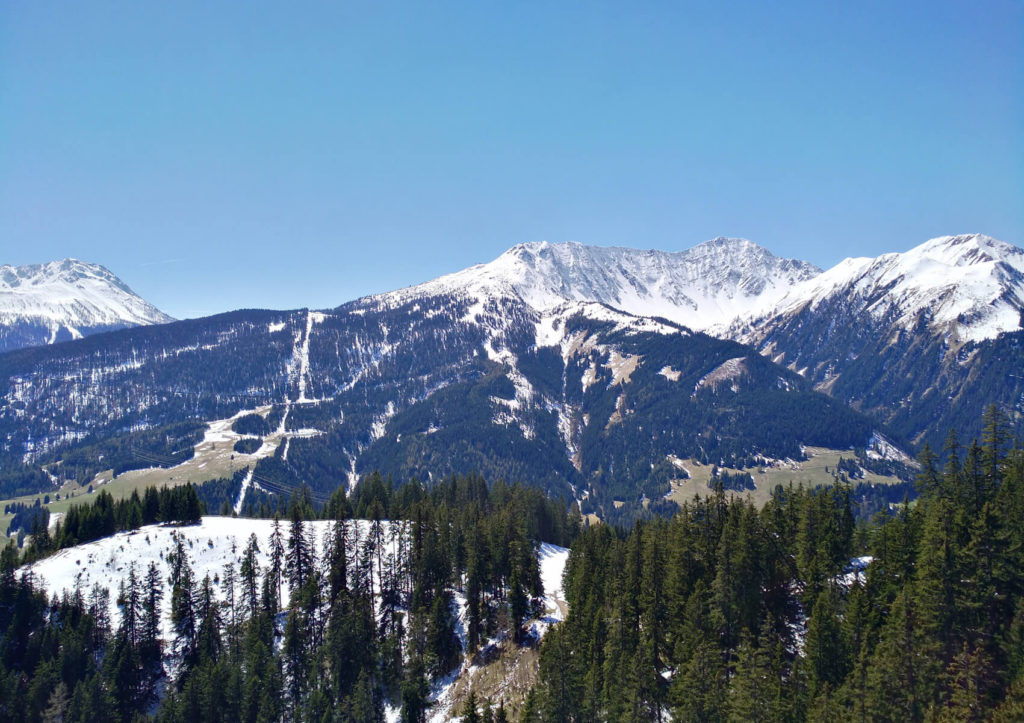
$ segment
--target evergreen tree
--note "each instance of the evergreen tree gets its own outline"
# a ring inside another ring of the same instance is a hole
[[[809,677],[812,693],[816,694],[824,685],[833,690],[841,685],[847,674],[849,667],[849,656],[848,647],[838,615],[838,606],[837,593],[834,587],[830,586],[822,590],[815,603],[808,624],[804,654],[808,664]]]
[[[279,518],[275,515],[273,523],[269,552],[270,558],[269,569],[267,573],[267,582],[270,593],[270,598],[268,602],[271,606],[270,610],[273,614],[281,609],[281,588],[285,550],[281,535]]]
[[[426,670],[421,656],[416,656],[406,668],[406,677],[402,684],[401,695],[402,704],[401,715],[402,723],[424,723],[430,706],[429,700],[430,688],[426,676]]]
[[[475,693],[471,690],[466,699],[460,713],[462,723],[481,723],[481,718],[478,711],[479,705]]]
[[[302,588],[312,573],[313,563],[313,550],[311,541],[307,533],[300,506],[293,506],[287,546],[286,561],[286,576],[292,596]]]
[[[242,605],[245,609],[249,618],[254,618],[258,615],[260,602],[259,591],[260,566],[258,560],[258,556],[260,552],[256,535],[252,533],[247,543],[240,563],[241,597]]]

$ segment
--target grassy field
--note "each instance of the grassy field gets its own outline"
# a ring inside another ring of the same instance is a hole
[[[231,431],[231,419],[213,422],[191,460],[172,468],[151,468],[126,472],[114,478],[110,470],[97,474],[92,483],[94,491],[106,490],[116,499],[127,497],[134,491],[142,493],[147,486],[175,486],[189,482],[197,483],[220,478],[229,478],[238,470],[252,466],[260,458],[272,455],[285,436],[275,431],[263,439],[263,446],[252,455],[233,452],[234,443],[242,436]],[[852,451],[809,447],[805,450],[810,459],[787,466],[737,470],[725,468],[730,472],[745,471],[752,475],[756,490],[741,493],[759,507],[767,502],[775,485],[792,483],[809,487],[831,484],[840,457],[853,458]],[[669,498],[680,504],[711,493],[709,485],[712,467],[688,458],[681,463],[690,474],[690,479],[673,481]],[[61,498],[58,502],[53,491],[49,493],[51,501],[47,506],[52,514],[65,512],[70,505],[91,502],[88,485],[67,484],[58,491]],[[863,481],[879,484],[896,484],[899,478],[868,473]],[[0,505],[16,501],[31,505],[44,498],[43,493],[3,501]],[[13,515],[0,515],[0,537],[4,536]],[[268,407],[257,411],[265,416],[270,411]]]
[[[722,468],[729,472],[747,472],[751,474],[756,490],[736,494],[746,495],[758,507],[763,506],[770,498],[771,492],[777,484],[786,485],[790,483],[811,487],[831,484],[840,457],[853,458],[852,450],[838,450],[816,447],[807,447],[806,452],[809,459],[783,466],[762,468],[757,466],[740,470]],[[711,491],[708,485],[711,477],[712,466],[699,464],[695,459],[683,460],[684,467],[691,475],[690,479],[673,481],[669,498],[680,504],[693,499],[698,495],[707,496]],[[867,473],[862,481],[877,484],[895,484],[901,481],[896,477]]]
[[[230,429],[236,417],[210,423],[202,442],[196,445],[194,457],[178,466],[167,468],[150,468],[125,472],[115,478],[109,469],[96,475],[90,483],[94,491],[105,490],[116,500],[128,497],[134,492],[141,494],[148,487],[172,487],[189,482],[198,483],[220,478],[230,478],[237,470],[253,466],[258,459],[273,455],[285,435],[276,432],[264,437],[262,447],[253,454],[243,454],[233,451],[234,443],[244,437]],[[51,501],[47,506],[52,515],[65,512],[71,505],[89,503],[94,498],[89,493],[90,484],[82,485],[70,482],[58,490],[48,492]],[[7,504],[18,501],[32,506],[37,499],[43,501],[44,493],[3,500],[0,504],[0,510]],[[14,515],[0,515],[0,537],[4,536]],[[265,417],[272,408],[268,406],[255,411]],[[60,495],[61,500],[56,500],[56,493]]]

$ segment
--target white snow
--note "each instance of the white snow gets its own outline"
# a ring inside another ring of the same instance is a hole
[[[562,578],[569,553],[569,549],[543,542],[538,552],[542,581],[545,593],[543,601],[544,608],[540,615],[527,623],[529,630],[528,634],[538,640],[555,624],[564,620],[567,608],[562,587]],[[465,658],[458,668],[432,683],[430,699],[433,705],[428,715],[429,723],[442,723],[459,719],[456,715],[454,694],[456,685],[462,676],[471,675],[480,669]],[[455,593],[454,604],[457,611],[457,632],[464,649],[466,642],[465,622],[466,618],[466,600],[460,593]],[[501,638],[493,638],[483,645],[497,644]]]
[[[681,375],[681,371],[673,369],[669,364],[660,369],[658,373],[670,381],[678,381]]]
[[[873,458],[895,461],[915,467],[919,464],[912,458],[886,438],[880,433],[876,431],[873,434],[867,446],[867,456]]]
[[[893,317],[896,328],[911,329],[923,313],[933,331],[953,334],[956,341],[967,342],[996,338],[1000,333],[1019,329],[1021,312],[1024,307],[1024,250],[981,234],[935,237],[904,253],[888,253],[875,258],[849,258],[814,278],[795,285],[782,297],[770,303],[762,303],[737,319],[729,333],[737,339],[746,340],[756,337],[756,328],[767,319],[795,314],[809,305],[812,309],[829,299],[840,298],[856,312],[866,312],[879,320]]]
[[[305,333],[302,337],[301,345],[297,346],[297,357],[295,361],[297,368],[298,396],[296,403],[301,404],[311,403],[318,400],[311,399],[306,396],[307,385],[309,376],[309,347],[313,324],[323,322],[326,317],[323,313],[308,311],[306,321]]]
[[[582,390],[585,392],[596,382],[597,374],[597,365],[592,361],[581,377]]]
[[[695,396],[701,388],[709,387],[716,388],[720,384],[727,381],[733,382],[730,387],[734,392],[739,390],[735,380],[741,376],[746,372],[745,357],[735,357],[727,360],[705,375],[696,383],[693,393]]]
[[[608,386],[613,386],[617,384],[628,384],[632,374],[636,369],[642,360],[642,356],[626,354],[624,355],[613,349],[609,353],[609,358],[607,362],[604,366],[612,372],[612,380]]]
[[[252,483],[254,471],[254,468],[249,468],[246,475],[243,480],[238,497],[233,507],[235,514],[241,514],[244,499]]]
[[[375,417],[372,423],[370,433],[371,439],[375,441],[385,436],[387,423],[396,413],[396,408],[393,401],[389,400],[385,411],[381,414]]]
[[[260,549],[259,562],[262,573],[268,568],[273,520],[224,517],[203,517],[201,524],[182,527],[151,525],[65,550],[22,569],[31,572],[50,595],[80,590],[86,597],[95,583],[111,592],[109,615],[116,626],[119,617],[116,601],[118,588],[128,577],[132,564],[138,578],[143,579],[151,562],[155,563],[163,580],[169,576],[168,554],[174,547],[176,536],[181,536],[197,583],[209,575],[219,600],[225,599],[224,574],[226,565],[233,561],[237,572],[241,556],[251,535],[255,535]],[[543,607],[539,616],[527,622],[529,633],[539,639],[553,625],[565,619],[567,609],[562,580],[569,552],[566,548],[543,542],[537,552],[544,592]],[[454,688],[460,676],[471,670],[471,661],[466,659],[448,675],[432,683],[431,698],[435,704],[429,720],[451,720]],[[323,554],[333,521],[306,521],[318,557]],[[406,523],[385,522],[384,536],[391,546],[386,554],[394,555],[394,541],[408,534]],[[460,639],[465,647],[465,598],[456,590],[454,595]],[[168,640],[172,634],[169,599],[165,596],[162,606],[162,636]],[[369,536],[370,522],[363,520],[351,522],[358,538],[356,548]],[[289,523],[280,523],[282,541],[287,543]],[[287,600],[289,592],[285,581],[281,600]],[[392,531],[399,523],[404,527]]]
[[[766,299],[779,299],[793,283],[815,276],[820,270],[805,262],[781,259],[747,240],[717,238],[680,253],[617,247],[587,246],[573,242],[554,244],[546,242],[518,244],[490,263],[474,266],[420,285],[373,297],[375,302],[392,308],[424,296],[457,295],[472,301],[463,321],[476,321],[482,310],[482,298],[518,298],[535,310],[546,313],[573,302],[605,304],[628,314],[643,317],[660,317],[701,331],[722,325]],[[544,347],[558,344],[558,328],[544,320],[538,324],[537,343]]]
[[[843,573],[836,577],[836,581],[845,588],[847,589],[853,586],[856,581],[862,584],[866,584],[866,571],[868,566],[872,563],[874,558],[871,556],[859,556],[851,559],[844,569]]]
[[[559,621],[564,620],[564,611],[561,606],[566,605],[563,584],[564,571],[569,555],[569,549],[548,543],[542,543],[539,551],[540,573],[545,595],[544,602],[546,609],[553,611],[550,616],[553,620]]]
[[[130,566],[134,564],[137,578],[144,576],[151,562],[156,564],[163,580],[170,574],[166,556],[174,548],[174,535],[182,535],[196,582],[201,582],[207,574],[213,580],[219,578],[214,587],[219,599],[224,599],[226,593],[223,582],[224,568],[229,562],[234,562],[237,570],[241,555],[251,535],[255,534],[260,548],[259,563],[264,572],[268,566],[273,520],[209,516],[203,517],[200,525],[180,526],[149,525],[130,532],[124,532],[93,542],[66,549],[22,569],[29,571],[39,580],[50,595],[79,590],[86,596],[95,584],[108,588],[111,594],[110,620],[119,621],[116,599],[119,585],[128,578]],[[323,545],[333,521],[316,520],[306,522],[318,556],[323,553]],[[169,596],[165,596],[163,604],[162,634],[166,640],[171,634]],[[369,534],[369,521],[358,520],[350,523],[361,541]],[[283,521],[280,525],[283,543],[287,541],[289,523]],[[389,528],[395,523],[385,522],[385,540],[393,539]],[[289,590],[285,582],[282,589],[282,600],[288,600]]]
[[[137,295],[122,281],[104,267],[70,258],[38,265],[22,266],[0,265],[0,325],[11,325],[22,322],[37,323],[46,326],[50,332],[49,342],[53,343],[59,330],[64,327],[74,338],[81,338],[83,329],[98,326],[130,326],[166,323],[174,320]]]

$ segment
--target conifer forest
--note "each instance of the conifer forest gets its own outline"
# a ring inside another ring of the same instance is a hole
[[[318,506],[304,489],[291,496],[285,516],[275,519],[265,566],[254,535],[213,581],[193,572],[193,552],[179,533],[166,557],[170,575],[133,565],[120,589],[81,589],[50,598],[22,564],[96,537],[155,523],[186,529],[202,514],[203,501],[191,485],[114,502],[103,499],[58,523],[53,534],[35,534],[21,559],[14,543],[4,548],[0,591],[0,719],[12,721],[337,721],[428,720],[432,689],[493,639],[524,648],[539,647],[539,671],[526,696],[516,701],[467,695],[459,708],[463,721],[1011,721],[1024,719],[1024,454],[1010,438],[1004,417],[993,408],[986,414],[982,439],[963,446],[952,433],[941,451],[922,450],[915,498],[885,507],[869,521],[856,521],[846,478],[818,489],[779,485],[762,510],[720,485],[671,516],[638,520],[631,528],[585,522],[577,510],[529,488],[467,476],[427,486],[370,476],[348,498],[342,491]],[[540,639],[525,626],[543,593],[536,550],[542,542],[571,546],[563,583],[569,614]],[[464,601],[464,628],[460,630],[455,596]],[[325,520],[328,533],[318,542],[312,528]],[[160,629],[163,614],[170,614],[169,635]]]

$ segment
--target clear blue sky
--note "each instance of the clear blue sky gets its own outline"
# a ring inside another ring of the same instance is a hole
[[[550,2],[200,2],[0,0],[0,262],[20,264],[72,256],[104,264],[166,312],[182,318],[242,307],[330,307],[361,295],[407,285],[495,257],[518,241],[547,240],[679,250],[718,235],[746,236],[778,253],[828,266],[845,257],[906,249],[938,234],[980,231],[1024,246],[1024,1],[983,2]]]

